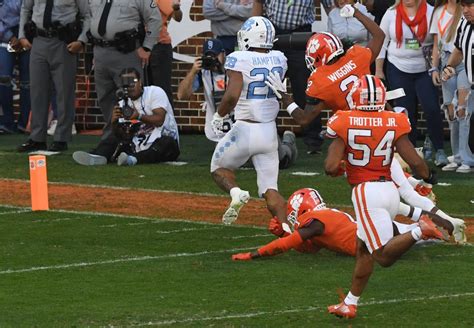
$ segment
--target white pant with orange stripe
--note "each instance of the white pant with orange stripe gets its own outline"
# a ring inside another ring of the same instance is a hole
[[[365,182],[354,187],[352,191],[352,200],[354,205],[357,221],[357,236],[364,241],[370,253],[384,246],[394,235],[392,221],[398,213],[400,198],[397,188],[393,182]]]

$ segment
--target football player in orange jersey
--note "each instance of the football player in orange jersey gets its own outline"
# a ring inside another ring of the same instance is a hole
[[[270,220],[269,229],[273,234],[281,238],[271,242],[254,252],[241,253],[232,255],[232,260],[251,260],[256,258],[276,255],[287,251],[291,249],[306,253],[315,253],[324,248],[339,253],[355,257],[357,248],[357,225],[351,216],[344,212],[331,208],[327,208],[322,197],[317,190],[310,188],[303,188],[293,193],[288,200],[287,221],[292,225],[292,229],[283,224],[275,217]],[[404,233],[416,227],[416,224],[407,225],[397,222],[393,222],[395,231],[398,233]]]
[[[382,47],[385,35],[376,23],[351,5],[346,5],[341,10],[341,15],[358,19],[370,33],[372,37],[366,47],[355,45],[345,51],[341,40],[333,34],[324,32],[314,34],[307,42],[305,59],[307,66],[312,72],[308,80],[307,89],[307,103],[304,110],[300,108],[293,102],[287,107],[287,111],[295,120],[299,124],[303,126],[307,125],[325,109],[330,109],[334,112],[341,110],[349,110],[350,106],[348,96],[352,86],[362,75],[370,73],[370,65],[375,61]],[[269,74],[267,83],[274,91],[278,98],[282,98],[282,93],[286,93],[286,82],[282,82],[277,74]]]
[[[357,80],[349,94],[353,110],[337,112],[328,122],[328,136],[334,139],[328,150],[325,166],[326,173],[333,176],[338,175],[341,160],[345,159],[346,163],[348,182],[353,186],[352,199],[356,213],[358,242],[355,267],[350,291],[342,302],[328,307],[329,312],[341,317],[355,318],[357,310],[357,303],[372,273],[374,261],[385,267],[391,266],[420,239],[445,239],[444,235],[435,225],[427,215],[421,215],[417,227],[409,232],[398,235],[394,234],[392,221],[397,213],[400,201],[399,193],[391,178],[390,168],[393,156],[394,147],[415,173],[427,183],[436,184],[436,177],[426,164],[417,154],[407,135],[411,129],[408,119],[405,115],[392,112],[384,111],[386,102],[386,90],[380,79],[371,75],[366,75]]]

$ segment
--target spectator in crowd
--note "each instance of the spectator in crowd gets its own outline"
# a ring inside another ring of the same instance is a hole
[[[126,89],[129,98],[120,101],[114,109],[112,117],[112,123],[114,134],[109,136],[105,141],[101,143],[100,156],[82,151],[78,151],[73,154],[73,158],[79,165],[103,165],[107,163],[116,161],[118,166],[132,166],[137,164],[162,162],[176,160],[180,153],[178,128],[174,116],[172,107],[164,90],[159,87],[153,86],[143,87],[139,71],[134,68],[123,69],[120,76]],[[126,112],[124,108],[133,110],[130,117],[125,117]]]
[[[382,18],[386,12],[390,7],[394,5],[395,1],[396,0],[367,0],[363,2],[366,7],[370,13],[374,16],[374,21],[378,24],[380,24]]]
[[[257,173],[258,194],[266,200],[267,208],[272,214],[284,222],[286,217],[285,200],[278,192],[278,135],[275,121],[280,107],[276,96],[264,82],[270,72],[278,72],[283,77],[287,69],[287,61],[282,52],[272,50],[275,37],[275,30],[269,19],[259,16],[248,18],[237,33],[240,51],[236,51],[227,57],[225,67],[228,78],[228,85],[211,123],[217,134],[221,134],[224,119],[231,111],[235,109],[235,121],[230,131],[219,140],[212,157],[210,170],[215,183],[223,190],[229,193],[231,200],[228,208],[222,218],[223,224],[230,224],[236,220],[240,210],[248,201],[250,197],[249,192],[239,188],[234,171],[251,159]],[[250,74],[254,69],[261,74]]]
[[[385,80],[383,66],[387,58],[387,75],[388,83],[391,89],[404,88],[406,96],[395,100],[396,105],[408,109],[409,117],[412,127],[410,138],[411,142],[416,146],[417,134],[417,107],[419,102],[425,115],[428,133],[435,150],[435,164],[440,167],[449,163],[443,148],[443,133],[442,120],[439,102],[438,89],[434,86],[428,73],[428,69],[422,47],[432,45],[432,38],[429,32],[429,26],[433,10],[433,7],[426,3],[426,0],[397,0],[394,6],[387,11],[382,20],[380,27],[385,33],[384,45],[376,61],[376,75]]]
[[[31,112],[31,133],[29,139],[18,148],[18,152],[28,152],[46,149],[49,104],[51,100],[51,95],[49,87],[53,81],[57,92],[58,114],[58,125],[53,138],[53,142],[47,150],[59,152],[67,150],[75,117],[75,98],[77,55],[82,50],[87,40],[86,34],[90,26],[90,20],[88,4],[87,0],[65,0],[60,4],[50,0],[45,1],[37,0],[24,0],[22,5],[19,32],[19,38],[22,48],[31,49],[30,66],[30,91],[32,107]]]
[[[276,35],[285,34],[291,34],[297,32],[311,32],[312,24],[315,20],[315,0],[292,1],[280,0],[271,1],[267,0],[255,0],[253,7],[252,16],[256,16],[265,14],[275,27]],[[310,72],[306,66],[305,61],[305,50],[285,48],[281,49],[276,48],[284,53],[288,60],[288,75],[291,84],[293,100],[300,108],[305,108],[306,100],[306,96],[305,92]],[[320,135],[322,128],[320,114],[311,123],[304,128],[304,142],[307,148],[307,152],[311,154],[315,154],[320,152],[323,139]],[[316,1],[318,5],[320,1]]]
[[[356,5],[360,12],[373,20],[374,16],[368,12],[366,7],[358,2],[357,5],[355,0],[335,0],[335,6],[328,15],[328,32],[336,35],[340,38],[342,42],[348,45],[357,43],[362,46],[366,46],[370,38],[370,34],[363,24],[360,21],[353,17],[344,17],[340,16],[341,10],[346,4]]]
[[[245,20],[251,16],[253,0],[203,0],[203,14],[206,19],[210,20],[211,24],[211,30],[215,38],[219,39],[223,43],[226,54],[229,54],[235,50],[237,45],[237,32]]]
[[[119,74],[124,67],[133,67],[142,75],[144,66],[148,64],[151,50],[157,42],[162,23],[159,11],[148,1],[132,0],[128,1],[96,0],[89,0],[91,19],[89,38],[93,45],[95,67],[94,74],[98,102],[106,124],[103,131],[101,141],[107,140],[112,133],[112,117],[113,109],[117,102],[116,92],[120,81]],[[101,147],[100,143],[92,153],[103,156],[96,150]]]
[[[30,51],[25,51],[20,44],[18,40],[18,35],[20,18],[21,0],[4,0],[0,5],[0,105],[4,113],[0,118],[0,134],[7,133],[13,133],[16,129],[22,132],[26,132],[30,109],[29,72],[29,63]],[[16,126],[14,121],[13,102],[13,86],[12,81],[14,80],[13,71],[15,64],[18,60],[19,74],[20,102],[20,114]]]
[[[217,39],[209,39],[204,42],[203,49],[203,57],[198,57],[195,61],[191,69],[184,79],[179,83],[177,96],[179,100],[186,100],[190,98],[192,94],[201,88],[203,89],[205,101],[203,105],[206,112],[205,125],[205,135],[210,141],[218,142],[222,136],[218,136],[212,128],[211,123],[216,110],[220,103],[225,92],[227,79],[224,69],[225,57],[225,50],[221,41]],[[279,151],[280,169],[284,169],[293,164],[297,156],[297,151],[294,132],[288,130],[284,132],[282,141],[279,140]],[[229,116],[224,119],[223,132],[228,133],[234,122],[234,114],[232,110]]]
[[[458,26],[456,33],[455,46],[442,72],[442,80],[446,81],[455,76],[458,65],[464,60],[465,70],[468,80],[471,85],[471,90],[469,97],[465,114],[464,123],[469,127],[466,133],[466,129],[460,129],[459,145],[459,149],[465,149],[470,158],[469,162],[464,163],[464,159],[461,166],[457,168],[456,172],[466,173],[473,172],[474,168],[474,162],[472,153],[474,150],[474,136],[473,129],[469,130],[471,122],[473,124],[474,100],[474,95],[472,91],[474,83],[474,54],[471,52],[474,47],[474,0],[461,0],[463,16]]]
[[[162,22],[161,29],[158,39],[158,43],[153,48],[151,52],[150,61],[148,66],[149,72],[148,76],[149,80],[147,84],[161,87],[166,93],[171,104],[173,105],[173,97],[171,83],[172,65],[173,53],[171,39],[167,29],[168,23],[171,17],[178,22],[181,22],[183,13],[180,8],[180,0],[154,0],[160,12]]]
[[[442,168],[443,171],[456,171],[461,164],[460,172],[462,172],[469,163],[474,161],[468,152],[466,143],[460,140],[460,136],[466,137],[469,132],[469,122],[466,118],[466,104],[468,95],[470,90],[470,86],[463,63],[460,63],[456,68],[456,73],[454,77],[446,81],[441,81],[439,69],[447,64],[448,59],[454,48],[454,41],[456,34],[456,29],[462,14],[462,5],[455,0],[439,0],[435,6],[430,31],[433,35],[433,66],[430,71],[434,85],[442,87],[443,101],[443,107],[446,119],[449,122],[451,147],[453,154],[453,161]],[[459,145],[465,145],[460,149]]]
[[[319,0],[320,4],[316,3],[317,6],[321,4],[327,15],[329,15],[330,11],[335,7],[335,0]]]

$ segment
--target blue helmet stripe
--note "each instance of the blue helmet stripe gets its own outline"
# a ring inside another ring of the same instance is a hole
[[[272,28],[271,23],[267,20],[269,19],[263,18],[263,21],[266,27],[267,32],[266,35],[266,43],[268,44],[272,43],[273,37]]]

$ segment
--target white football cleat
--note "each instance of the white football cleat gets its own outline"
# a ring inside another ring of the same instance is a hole
[[[240,210],[248,201],[250,199],[250,195],[248,191],[240,190],[240,192],[234,197],[233,197],[228,209],[227,209],[222,218],[222,220],[225,225],[229,225],[236,221]]]
[[[467,239],[465,231],[466,226],[464,220],[456,218],[453,218],[449,220],[453,225],[454,229],[452,234],[456,243],[461,245],[467,243]]]

